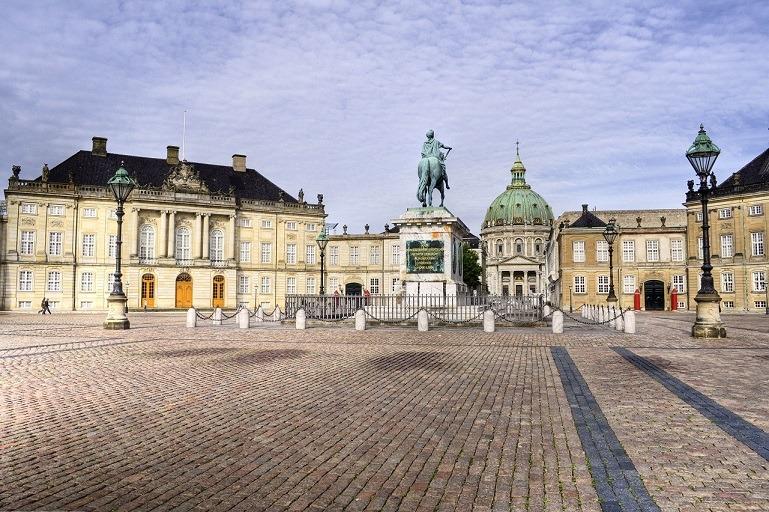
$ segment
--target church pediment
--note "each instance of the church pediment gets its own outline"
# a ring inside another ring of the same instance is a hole
[[[530,257],[522,255],[516,255],[509,257],[498,260],[493,264],[497,265],[539,265],[544,263],[542,262]]]

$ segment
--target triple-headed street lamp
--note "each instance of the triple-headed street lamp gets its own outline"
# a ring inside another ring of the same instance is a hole
[[[135,181],[131,178],[121,162],[121,165],[113,177],[109,179],[107,184],[117,202],[116,216],[117,220],[116,255],[116,264],[113,288],[107,300],[108,304],[108,314],[103,326],[107,329],[121,330],[130,328],[130,323],[127,317],[127,298],[123,290],[122,282],[121,263],[122,229],[122,221],[124,213],[123,205],[136,185]]]
[[[316,242],[320,250],[320,258],[321,266],[320,270],[321,274],[320,279],[320,295],[325,295],[325,250],[328,243],[329,239],[326,232],[326,228],[325,224],[321,227],[321,231],[316,238]]]
[[[618,300],[615,294],[613,275],[613,244],[619,233],[617,229],[616,220],[615,218],[611,218],[608,223],[603,233],[603,236],[608,245],[609,267],[610,271],[609,280],[609,290],[607,298],[607,302],[617,302]]]
[[[695,323],[692,328],[692,336],[699,338],[721,338],[726,337],[726,330],[720,318],[719,305],[721,299],[714,287],[710,254],[709,227],[708,218],[708,196],[716,187],[716,180],[712,170],[715,162],[720,153],[720,149],[711,140],[705,132],[703,125],[700,125],[700,129],[694,141],[687,151],[686,156],[700,181],[699,193],[702,207],[702,225],[703,257],[702,274],[700,288],[695,298],[697,305]]]

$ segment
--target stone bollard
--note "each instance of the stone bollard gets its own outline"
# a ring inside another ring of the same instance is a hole
[[[615,328],[615,324],[616,308],[613,306],[607,308],[607,312],[609,324],[610,329],[611,328]]]
[[[580,308],[580,313],[582,318],[586,318],[587,314],[587,311],[585,307],[584,306]]]
[[[296,329],[301,330],[307,329],[306,328],[306,314],[304,309],[302,308],[297,311],[296,316]]]
[[[635,313],[632,311],[627,311],[624,316],[624,332],[630,334],[635,334],[636,330]]]
[[[366,315],[364,310],[360,309],[355,312],[355,330],[360,331],[366,331]]]
[[[418,324],[418,331],[425,332],[429,330],[429,319],[427,311],[423,309],[420,309],[417,316]]]
[[[222,325],[223,317],[221,308],[217,307],[214,312],[213,317],[213,325]]]
[[[247,308],[242,308],[238,313],[237,319],[239,328],[244,329],[248,329],[250,326],[250,314]]]
[[[189,308],[187,312],[186,323],[186,327],[191,328],[192,328],[196,327],[197,323],[197,317],[196,310],[193,308]]]
[[[598,317],[598,321],[599,323],[603,323],[605,322],[607,318],[606,316],[606,312],[603,306],[599,306]]]
[[[264,311],[262,307],[260,306],[259,305],[254,315],[254,320],[257,322],[263,322],[264,320]]]
[[[589,319],[595,321],[597,318],[596,312],[597,313],[596,307],[591,305],[590,307],[589,305],[590,311]]]
[[[624,326],[623,317],[621,314],[616,318],[615,325],[615,329],[618,331],[624,331]],[[621,307],[618,313],[622,313]]]
[[[543,308],[543,318],[547,318],[551,313],[552,311],[550,306],[548,305],[544,305]]]
[[[563,313],[559,311],[555,311],[552,316],[552,332],[557,334],[563,333]]]
[[[493,310],[487,310],[483,312],[483,328],[484,332],[490,333],[495,332],[495,316]]]

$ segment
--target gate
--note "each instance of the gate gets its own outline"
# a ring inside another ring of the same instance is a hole
[[[645,309],[648,311],[663,311],[665,308],[665,303],[664,282],[657,280],[649,280],[644,283],[644,295]]]

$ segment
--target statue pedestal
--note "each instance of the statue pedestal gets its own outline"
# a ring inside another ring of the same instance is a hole
[[[468,291],[463,279],[463,266],[462,247],[463,239],[470,235],[470,231],[461,220],[444,207],[422,207],[409,209],[397,219],[391,222],[399,228],[401,246],[405,249],[405,257],[401,262],[401,281],[404,285],[406,294],[412,296],[453,296]]]

